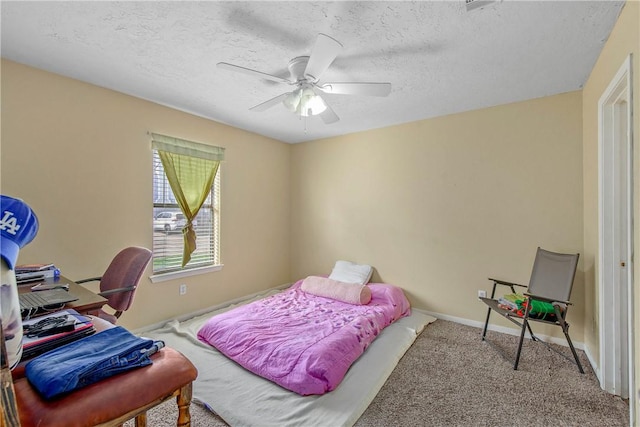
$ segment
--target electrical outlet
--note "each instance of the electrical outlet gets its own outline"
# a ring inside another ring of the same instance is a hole
[[[478,298],[486,298],[486,291],[484,290],[478,290]]]
[[[185,295],[187,292],[187,285],[185,284],[181,284],[179,290],[179,294],[181,295]]]

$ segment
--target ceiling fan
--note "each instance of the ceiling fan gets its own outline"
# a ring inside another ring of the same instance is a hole
[[[332,63],[343,46],[338,41],[327,35],[319,33],[317,39],[310,56],[302,56],[294,58],[289,61],[288,67],[291,77],[287,79],[240,66],[222,62],[216,64],[220,68],[240,72],[295,87],[292,91],[284,93],[250,108],[251,111],[262,112],[282,102],[285,107],[296,114],[305,117],[319,115],[326,124],[337,122],[340,119],[319,93],[351,95],[360,95],[386,97],[391,91],[391,83],[351,82],[328,82],[320,83],[321,76]]]

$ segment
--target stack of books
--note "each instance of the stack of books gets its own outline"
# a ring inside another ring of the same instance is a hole
[[[16,266],[15,270],[16,281],[18,284],[41,280],[44,280],[57,277],[60,275],[60,270],[56,268],[54,264],[26,264]]]

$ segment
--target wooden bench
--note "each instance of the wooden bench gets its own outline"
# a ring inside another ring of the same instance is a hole
[[[19,416],[22,427],[38,426],[67,427],[118,426],[130,419],[135,418],[137,427],[146,427],[146,411],[151,408],[171,398],[176,397],[179,413],[176,425],[182,427],[191,426],[189,408],[192,395],[192,382],[197,378],[197,370],[187,358],[174,349],[165,347],[151,357],[153,361],[151,365],[133,370],[114,376],[50,401],[42,399],[25,377],[14,378],[14,387]]]

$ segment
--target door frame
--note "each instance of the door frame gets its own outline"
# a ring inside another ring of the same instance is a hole
[[[634,267],[633,260],[633,214],[634,210],[633,189],[633,168],[632,99],[631,56],[629,54],[599,100],[598,109],[599,136],[598,140],[599,178],[598,198],[599,208],[599,329],[600,358],[599,377],[601,387],[606,391],[626,398],[634,395],[634,377],[633,294]],[[631,426],[635,421],[634,405],[630,405],[630,416]]]

